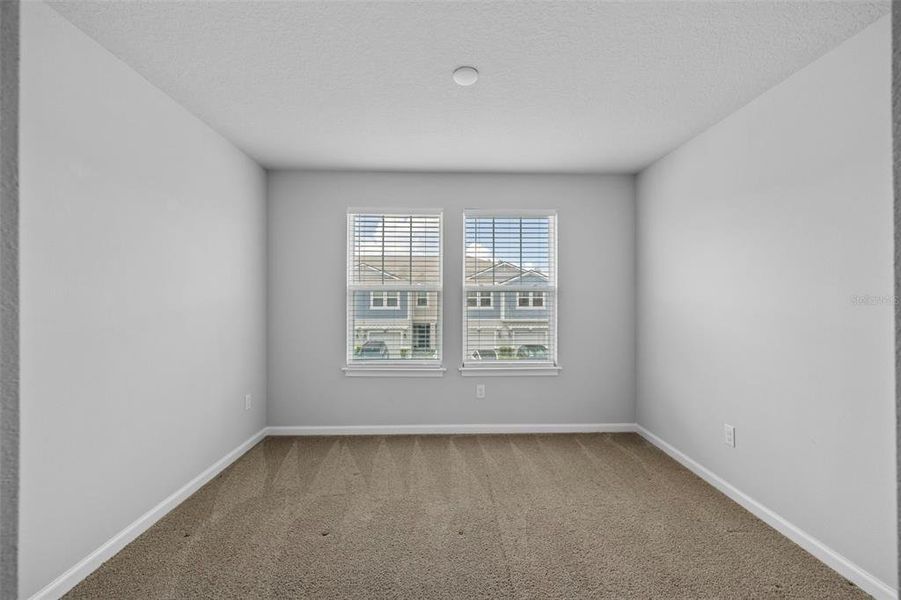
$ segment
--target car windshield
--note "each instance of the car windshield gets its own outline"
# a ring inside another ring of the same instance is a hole
[[[546,346],[540,345],[524,345],[519,348],[517,355],[521,358],[536,359],[546,359],[548,356],[548,350]]]
[[[385,342],[366,342],[360,349],[360,354],[365,357],[375,357],[382,356],[387,354],[387,348]]]

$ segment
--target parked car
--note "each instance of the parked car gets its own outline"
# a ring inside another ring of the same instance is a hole
[[[366,341],[360,348],[357,356],[361,359],[385,359],[389,358],[389,351],[387,345],[384,341]]]
[[[517,359],[524,360],[548,360],[549,356],[549,352],[546,346],[539,344],[527,344],[518,347],[516,355]]]
[[[484,349],[482,350],[475,350],[472,354],[472,358],[476,360],[498,360],[498,354],[496,350],[490,349]]]

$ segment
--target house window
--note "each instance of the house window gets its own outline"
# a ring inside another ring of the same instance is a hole
[[[532,291],[528,292],[517,292],[517,307],[522,309],[537,308],[537,309],[544,308],[544,292],[535,292]]]
[[[492,308],[492,292],[467,292],[467,308]]]
[[[464,287],[465,308],[464,312],[463,371],[480,372],[489,370],[538,371],[542,374],[555,374],[557,370],[557,244],[556,215],[554,211],[492,211],[472,210],[464,213]],[[499,311],[484,312],[471,309],[492,307],[494,301],[499,303]],[[489,304],[482,305],[483,297]]]
[[[441,367],[441,317],[440,313],[442,286],[442,216],[440,211],[404,211],[350,210],[347,216],[347,289],[346,374],[351,375],[380,372],[410,374],[415,371],[434,371]]]
[[[431,339],[431,323],[413,323],[413,346],[414,350],[426,350],[432,348]]]
[[[373,309],[399,309],[400,305],[399,296],[400,296],[399,292],[378,292],[374,291],[370,293],[370,307]]]

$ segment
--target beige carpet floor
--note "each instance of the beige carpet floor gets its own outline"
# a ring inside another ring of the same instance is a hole
[[[568,435],[267,438],[73,589],[66,598],[153,599],[355,599],[378,598],[417,599],[516,598],[520,599],[637,598],[863,598],[867,595],[633,433]]]

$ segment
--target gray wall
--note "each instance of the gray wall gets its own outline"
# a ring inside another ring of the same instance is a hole
[[[901,3],[892,3],[892,101],[894,200],[894,253],[895,275],[895,298],[901,298]],[[895,350],[896,436],[897,494],[901,497],[901,303],[895,303]],[[898,552],[898,571],[901,575],[901,525],[899,525]],[[899,523],[901,523],[901,501],[897,505]]]
[[[18,227],[18,130],[19,72],[19,1],[0,2],[0,600],[14,599],[17,595],[18,535],[19,400],[19,353]]]
[[[634,202],[632,176],[393,174],[322,172],[272,172],[269,179],[270,286],[269,291],[269,424],[277,426],[573,423],[632,422],[634,418]],[[381,379],[375,387],[370,379],[346,378],[340,370],[345,361],[345,281],[346,207],[444,207],[444,363],[449,372],[442,379]],[[559,356],[563,371],[557,378],[462,378],[457,369],[461,363],[462,212],[464,208],[512,208],[558,208],[560,233]],[[487,382],[487,398],[475,399],[475,383]]]
[[[265,173],[252,161],[41,2],[22,6],[21,202],[21,336],[22,363],[20,594],[29,596],[265,426]],[[254,393],[256,407],[244,411],[244,393]]]
[[[643,172],[638,179],[638,422],[772,510],[892,586],[897,586],[896,557],[892,201],[892,160],[890,98],[890,21],[887,16]],[[723,423],[735,425],[737,445],[733,450],[723,443]],[[853,296],[875,296],[855,305]]]

